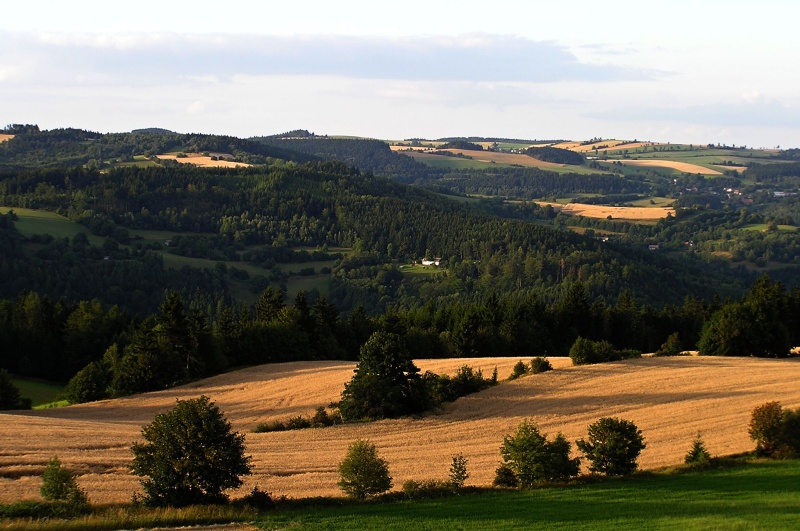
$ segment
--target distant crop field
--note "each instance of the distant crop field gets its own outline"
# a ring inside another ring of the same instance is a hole
[[[79,233],[85,233],[92,244],[99,245],[103,243],[103,238],[92,234],[82,225],[72,222],[68,218],[52,212],[24,208],[10,207],[0,207],[0,213],[5,214],[12,209],[19,219],[15,222],[15,226],[22,235],[29,237],[38,234],[48,234],[56,238],[72,238]]]
[[[650,206],[652,207],[618,207],[603,205],[593,205],[577,203],[562,204],[558,203],[536,202],[541,205],[550,205],[556,210],[566,215],[576,215],[594,218],[604,218],[621,219],[639,221],[650,221],[664,218],[671,213],[674,215],[674,208],[670,207]]]
[[[0,134],[0,143],[13,139],[15,135],[9,134]]]
[[[316,409],[338,399],[345,383],[351,378],[356,363],[341,361],[297,362],[251,367],[172,389],[120,399],[55,409],[0,414],[4,429],[0,431],[0,503],[39,498],[40,475],[54,453],[78,475],[78,481],[94,503],[127,502],[139,486],[128,470],[131,443],[139,439],[141,426],[151,422],[155,414],[173,407],[176,399],[209,395],[236,429],[246,434],[247,453],[253,456],[254,475],[245,478],[244,494],[256,485],[273,494],[300,497],[339,495],[337,466],[351,441],[361,438],[373,441],[388,463],[398,489],[407,479],[446,479],[452,455],[461,452],[469,461],[470,485],[490,485],[500,460],[499,449],[502,439],[528,417],[538,424],[542,432],[552,436],[561,431],[570,442],[586,436],[587,426],[602,416],[615,416],[636,422],[648,444],[639,461],[644,470],[679,464],[699,432],[712,455],[728,455],[752,450],[754,445],[747,435],[747,426],[753,407],[778,399],[785,407],[800,408],[800,359],[676,357],[672,358],[647,358],[573,368],[568,358],[549,358],[556,370],[521,378],[461,399],[428,416],[285,432],[251,433],[257,423],[313,414]],[[517,357],[466,359],[417,360],[420,370],[452,374],[465,363],[489,376],[496,366],[500,379],[506,379],[519,358],[528,361],[535,353]]]
[[[164,160],[175,160],[182,164],[193,164],[202,167],[222,167],[226,168],[235,167],[246,167],[250,166],[249,164],[224,160],[212,160],[211,155],[207,156],[197,153],[190,153],[185,157],[178,158],[176,154],[163,154],[157,155],[158,158]],[[232,156],[225,154],[216,154],[213,156],[218,156],[222,155],[227,156]]]
[[[673,169],[685,173],[693,173],[707,175],[722,175],[721,172],[696,164],[671,160],[657,160],[653,159],[641,160],[634,160],[625,159],[616,161],[626,165],[640,167],[653,167]]]

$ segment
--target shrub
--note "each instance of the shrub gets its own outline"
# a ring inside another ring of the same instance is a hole
[[[655,356],[679,356],[682,352],[682,347],[678,332],[675,332],[668,337],[665,343],[662,344],[660,348],[656,351]]]
[[[693,442],[692,447],[685,457],[685,464],[697,467],[704,467],[709,465],[711,461],[711,456],[706,448],[704,443],[700,434],[698,434]]]
[[[509,380],[514,380],[526,374],[528,369],[525,363],[521,359],[513,366],[511,375],[509,376]]]
[[[405,497],[409,499],[438,498],[449,496],[452,492],[452,486],[447,482],[436,480],[425,480],[421,481],[409,480],[403,483],[402,490]]]
[[[459,490],[463,488],[467,479],[469,478],[469,474],[467,470],[467,465],[468,461],[461,453],[456,455],[452,456],[452,461],[449,472],[449,484],[453,490]]]
[[[779,447],[782,443],[783,419],[783,410],[780,402],[772,401],[756,407],[752,412],[751,419],[748,428],[748,433],[751,439],[757,443],[756,451],[758,454],[768,456],[773,454]]]
[[[131,470],[136,475],[146,477],[141,482],[145,492],[145,503],[158,506],[183,506],[197,504],[217,503],[227,501],[223,491],[241,486],[240,476],[250,474],[250,458],[244,455],[244,435],[232,431],[230,424],[208,397],[202,396],[196,399],[178,400],[174,409],[166,413],[157,415],[152,423],[141,430],[146,443],[134,443],[131,449],[134,455]]]
[[[611,343],[605,340],[599,341],[594,341],[580,337],[578,337],[570,349],[569,355],[574,365],[581,365],[608,362],[641,357],[641,352],[631,349],[616,350]]]
[[[260,490],[257,485],[249,494],[239,500],[240,503],[260,511],[266,511],[274,508],[276,504],[272,497],[271,493]]]
[[[275,420],[275,421],[266,422],[262,422],[256,425],[253,431],[255,433],[262,433],[284,431],[288,430],[286,424],[280,421]]]
[[[286,422],[286,429],[289,430],[303,429],[311,427],[311,421],[308,419],[300,415],[291,418]]]
[[[565,480],[578,475],[580,462],[579,458],[570,459],[570,444],[559,432],[553,442],[547,441],[546,435],[541,435],[535,425],[525,420],[518,428],[516,433],[512,436],[506,435],[500,450],[505,465],[513,471],[521,487],[526,488],[533,486],[536,482]]]
[[[502,487],[515,488],[519,486],[519,481],[514,471],[508,465],[502,464],[496,469],[495,476],[493,483],[494,486]]]
[[[551,364],[546,357],[536,357],[531,360],[531,374],[537,374],[549,371],[553,369]]]
[[[633,422],[616,418],[602,418],[588,427],[588,441],[582,439],[576,441],[576,445],[591,463],[589,470],[611,476],[620,476],[632,474],[638,467],[637,459],[641,452],[646,446],[641,432]]]
[[[339,466],[340,480],[338,484],[347,496],[358,499],[364,499],[369,496],[379,494],[389,490],[392,486],[392,479],[389,473],[388,463],[378,455],[375,445],[368,441],[358,440],[349,445],[346,456]]]
[[[40,493],[45,500],[50,501],[64,502],[76,509],[80,509],[88,507],[88,501],[86,492],[78,487],[73,473],[62,465],[57,456],[54,456],[50,461],[44,471],[42,477],[42,485],[40,489]]]

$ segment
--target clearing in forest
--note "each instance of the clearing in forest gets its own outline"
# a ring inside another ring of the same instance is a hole
[[[604,205],[594,205],[578,203],[572,203],[564,204],[548,202],[537,202],[540,206],[550,205],[557,211],[567,215],[577,215],[587,217],[604,219],[610,217],[614,219],[636,220],[640,221],[649,220],[655,220],[667,217],[670,213],[674,215],[675,211],[673,207],[619,207]]]
[[[729,455],[754,449],[746,429],[753,408],[773,399],[792,409],[800,406],[800,360],[695,357],[647,358],[573,368],[568,358],[550,358],[555,370],[521,378],[460,399],[429,416],[295,431],[256,434],[251,431],[259,422],[313,414],[315,409],[338,399],[343,386],[352,376],[355,363],[340,361],[298,362],[266,365],[244,369],[169,390],[66,408],[0,414],[5,429],[0,431],[0,503],[39,498],[40,476],[50,458],[56,453],[65,465],[79,474],[78,481],[94,503],[126,502],[138,488],[137,479],[129,474],[130,444],[139,439],[141,426],[152,421],[155,414],[170,409],[178,398],[192,398],[204,394],[216,402],[236,430],[246,433],[246,452],[253,457],[253,475],[245,478],[242,495],[257,485],[273,494],[297,497],[339,495],[337,467],[351,441],[369,438],[387,460],[397,489],[408,479],[446,479],[453,454],[462,453],[469,461],[470,485],[490,485],[500,460],[499,449],[504,435],[511,433],[527,417],[552,437],[560,430],[571,443],[586,435],[587,426],[603,416],[620,417],[637,423],[648,443],[639,463],[646,469],[679,464],[699,432],[712,455]],[[463,363],[482,370],[487,377],[496,365],[501,379],[507,378],[517,358],[418,360],[421,370],[453,374]]]
[[[250,164],[225,160],[212,160],[211,155],[205,156],[199,153],[190,153],[183,157],[179,157],[175,154],[165,154],[157,155],[158,158],[164,160],[175,160],[180,163],[185,164],[193,164],[202,167],[221,167],[225,168],[236,167],[248,167]],[[214,156],[220,157],[219,156],[229,157],[232,155],[220,154],[214,154]]]

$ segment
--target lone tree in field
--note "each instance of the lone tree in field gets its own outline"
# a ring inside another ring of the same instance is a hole
[[[616,418],[602,418],[588,427],[588,440],[576,440],[576,445],[591,463],[589,470],[611,476],[620,476],[629,475],[636,471],[638,467],[637,461],[641,452],[646,446],[641,432],[633,422]]]
[[[196,399],[178,400],[174,409],[169,412],[157,415],[152,423],[141,430],[146,443],[135,443],[131,449],[134,455],[131,469],[135,475],[146,477],[141,482],[146,495],[146,503],[157,506],[181,506],[224,502],[228,499],[222,492],[227,489],[238,488],[242,483],[240,476],[250,474],[250,458],[244,455],[244,435],[232,431],[230,424],[208,397],[202,396]]]
[[[536,426],[525,419],[513,436],[506,435],[500,450],[505,466],[513,471],[520,487],[527,488],[534,486],[537,482],[550,481],[562,481],[578,475],[580,463],[580,458],[570,459],[570,444],[559,432],[553,441],[547,441],[546,435],[541,434]]]
[[[391,489],[393,483],[388,468],[388,463],[378,455],[375,445],[368,441],[358,440],[349,445],[347,455],[339,466],[340,480],[338,484],[347,496],[358,499],[364,499],[369,496],[379,494]]]
[[[361,348],[359,362],[351,381],[346,384],[341,396],[339,409],[343,419],[349,420],[392,418],[425,411],[430,405],[430,392],[419,374],[419,370],[414,364],[407,352],[402,338],[398,335],[384,332],[375,332]]]

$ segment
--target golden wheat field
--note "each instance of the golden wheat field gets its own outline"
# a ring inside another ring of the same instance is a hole
[[[185,164],[193,164],[202,167],[220,167],[224,168],[237,167],[246,167],[250,166],[249,164],[224,160],[212,160],[210,154],[209,156],[205,156],[199,153],[190,153],[185,157],[178,158],[175,154],[165,154],[157,155],[158,158],[164,160],[175,160],[180,163]],[[213,154],[216,156],[222,156],[229,157],[232,155],[224,154]]]
[[[550,205],[557,211],[561,212],[566,215],[577,215],[594,218],[606,218],[611,215],[613,219],[640,220],[655,220],[667,217],[670,212],[674,215],[675,210],[671,207],[619,207],[603,205],[593,205],[578,203],[570,203],[566,204],[542,202],[537,202],[537,204],[543,205]]]
[[[65,408],[0,414],[0,502],[38,498],[39,478],[48,460],[55,454],[74,472],[94,503],[128,501],[139,484],[127,471],[131,443],[139,439],[140,427],[150,422],[155,414],[170,409],[176,399],[210,395],[238,431],[246,433],[247,452],[253,456],[253,475],[246,479],[242,493],[256,485],[270,492],[295,497],[339,494],[337,467],[349,443],[357,439],[370,439],[388,461],[397,488],[408,479],[446,479],[452,455],[460,452],[469,460],[470,484],[489,485],[499,462],[499,447],[505,434],[511,433],[526,417],[536,422],[544,433],[562,432],[571,442],[586,435],[587,425],[606,415],[633,420],[644,433],[648,446],[639,460],[644,469],[679,464],[699,432],[713,455],[725,455],[752,450],[746,427],[753,407],[775,399],[787,407],[800,407],[800,360],[772,360],[748,358],[693,357],[647,358],[573,368],[568,358],[551,358],[554,371],[525,377],[461,399],[424,418],[393,420],[296,431],[255,434],[250,431],[261,421],[313,414],[315,409],[337,399],[355,364],[351,362],[298,362],[259,366],[226,374],[170,390]],[[516,358],[488,358],[464,360],[418,360],[420,369],[450,374],[466,363],[488,375],[497,366],[501,380],[509,375]]]
[[[709,175],[721,175],[721,172],[704,167],[699,165],[683,162],[664,160],[644,159],[642,160],[621,160],[615,161],[627,165],[641,167],[658,167],[674,169],[682,172]]]
[[[542,161],[524,154],[499,152],[481,151],[454,149],[446,149],[445,151],[470,157],[475,161],[491,163],[492,162],[503,164],[516,165],[528,167],[555,168],[565,167],[565,164],[560,164]],[[406,146],[391,146],[392,150],[399,152],[415,158],[437,157],[442,155],[435,155],[431,153],[426,153],[429,148],[409,148]]]
[[[0,134],[0,143],[13,139],[15,135],[7,134]]]

